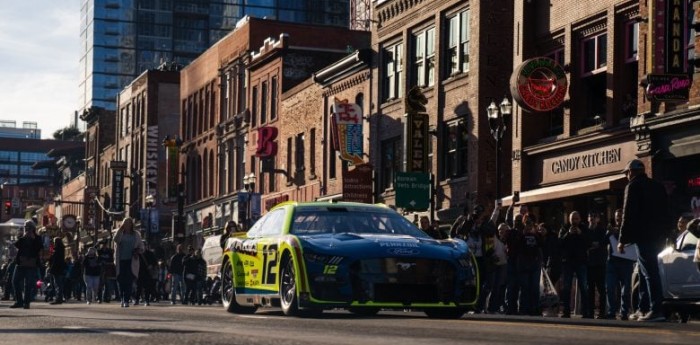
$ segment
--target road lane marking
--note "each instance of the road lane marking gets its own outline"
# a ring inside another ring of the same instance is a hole
[[[555,324],[535,323],[531,323],[529,325],[544,328],[551,328],[560,329],[597,331],[599,330],[618,333],[641,334],[653,334],[657,335],[661,334],[670,335],[676,335],[679,333],[695,336],[700,336],[700,332],[677,329],[639,328],[635,327],[629,328],[629,326],[625,327],[604,326],[592,325]],[[505,325],[522,326],[523,323],[496,321],[468,320],[480,323],[481,324],[488,324],[494,326],[501,326]],[[452,320],[455,321],[464,321],[462,320]]]
[[[266,316],[252,315],[238,315],[236,316],[242,318],[259,319],[267,319],[270,318]]]
[[[81,326],[64,326],[63,329],[80,330],[85,330],[89,332],[97,333],[101,333],[113,335],[119,335],[131,337],[147,337],[150,335],[146,333],[131,332],[125,331],[115,331],[106,329],[98,328],[92,328]]]

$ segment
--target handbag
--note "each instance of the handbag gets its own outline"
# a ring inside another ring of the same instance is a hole
[[[555,287],[547,273],[545,268],[541,268],[540,289],[540,298],[539,302],[542,309],[549,308],[556,306],[559,302],[559,297]]]

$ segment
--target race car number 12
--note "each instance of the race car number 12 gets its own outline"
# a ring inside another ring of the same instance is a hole
[[[266,285],[273,284],[275,283],[275,273],[273,269],[277,264],[277,244],[272,244],[263,246],[263,262],[262,283]]]

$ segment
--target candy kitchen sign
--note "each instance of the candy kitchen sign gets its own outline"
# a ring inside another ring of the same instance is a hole
[[[614,172],[621,172],[629,160],[636,158],[635,153],[636,147],[631,142],[621,142],[621,143],[583,150],[562,155],[539,158],[535,160],[535,164],[541,168],[534,170],[535,175],[541,174],[541,176],[533,176],[535,184],[548,184]]]
[[[537,112],[545,112],[553,110],[561,105],[567,93],[568,83],[564,69],[555,61],[546,57],[538,57],[524,61],[514,72],[511,77],[510,83],[511,93],[518,104],[522,107],[530,111]]]

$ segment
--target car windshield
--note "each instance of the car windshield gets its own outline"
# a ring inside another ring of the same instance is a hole
[[[295,211],[290,232],[299,235],[353,233],[358,234],[392,234],[407,235],[424,238],[430,237],[405,218],[392,210],[372,207],[338,207],[316,207],[300,208]]]

